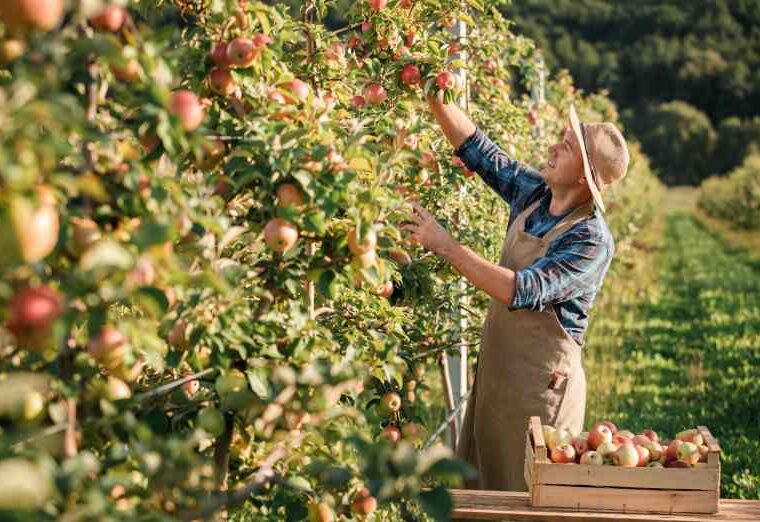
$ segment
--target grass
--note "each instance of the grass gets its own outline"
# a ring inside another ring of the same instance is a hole
[[[721,444],[723,451],[722,497],[760,499],[760,273],[743,251],[727,247],[725,238],[696,219],[687,192],[679,192],[641,241],[638,258],[629,272],[618,276],[602,292],[589,333],[586,362],[589,385],[588,423],[605,417],[634,431],[650,427],[669,437],[681,429],[701,424],[708,426]]]

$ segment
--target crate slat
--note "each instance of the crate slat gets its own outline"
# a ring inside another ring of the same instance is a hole
[[[720,475],[718,468],[705,467],[686,469],[658,468],[637,467],[633,468],[624,468],[605,465],[599,466],[572,464],[534,463],[532,473],[533,483],[540,484],[589,486],[649,489],[675,489],[717,491],[719,483]]]
[[[718,511],[718,496],[716,492],[685,490],[649,490],[621,488],[595,488],[572,486],[561,486],[537,484],[532,492],[532,502],[534,506],[545,507],[573,507],[579,510],[609,510],[619,512],[654,512],[666,514],[673,513],[714,513]]]

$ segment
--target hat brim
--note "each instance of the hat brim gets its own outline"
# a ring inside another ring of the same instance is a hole
[[[606,211],[601,195],[593,179],[589,161],[587,154],[587,149],[584,137],[581,129],[580,122],[574,104],[570,105],[570,119],[571,127],[580,145],[585,178],[592,195],[594,201],[596,205],[602,212]]]

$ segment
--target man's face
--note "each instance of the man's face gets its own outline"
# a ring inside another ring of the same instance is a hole
[[[571,186],[576,185],[580,182],[586,182],[583,178],[583,163],[580,146],[581,146],[571,128],[568,125],[565,130],[561,141],[551,146],[549,150],[549,158],[547,162],[541,170],[541,174],[550,186]]]

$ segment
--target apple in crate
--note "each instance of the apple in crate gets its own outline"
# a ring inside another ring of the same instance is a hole
[[[639,460],[637,466],[642,467],[646,466],[649,462],[651,457],[649,450],[645,447],[637,444],[633,444],[639,455]]]
[[[698,446],[691,442],[683,442],[677,449],[677,455],[678,459],[693,465],[699,461],[701,455]]]
[[[589,432],[588,439],[588,444],[591,449],[597,450],[600,445],[606,442],[612,442],[612,432],[609,427],[603,424],[599,423],[593,426]]]
[[[673,439],[675,440],[671,441],[667,448],[665,458],[666,463],[671,461],[678,460],[678,449],[684,442],[678,439]]]
[[[619,430],[614,434],[617,435],[622,436],[632,440],[633,439],[635,435],[629,430]]]
[[[650,441],[642,445],[645,448],[649,451],[651,461],[655,461],[660,460],[664,453],[663,447],[657,442]]]
[[[664,468],[664,466],[661,462],[657,461],[652,461],[648,463],[646,467],[655,468]]]
[[[562,429],[555,429],[554,433],[551,433],[549,438],[545,440],[547,448],[553,450],[562,444],[566,444],[570,445],[571,441],[571,435],[566,430]]]
[[[577,459],[579,458],[590,449],[587,439],[580,436],[578,436],[572,439],[571,444],[575,450]]]
[[[602,465],[604,462],[602,455],[596,451],[590,450],[582,454],[580,458],[580,464],[593,465]]]
[[[649,438],[642,434],[638,434],[633,437],[632,442],[641,446],[645,447],[647,443],[651,443],[652,442]]]
[[[615,452],[612,453],[612,459],[615,465],[623,467],[636,467],[639,462],[640,456],[634,445],[629,443],[630,444],[624,444],[618,448]]]
[[[688,442],[692,443],[697,446],[704,444],[704,440],[702,434],[696,429],[688,429],[690,430],[685,430],[678,433],[675,438],[684,442]]]
[[[658,442],[660,441],[659,436],[654,430],[650,429],[647,429],[643,430],[642,435],[646,436],[648,438],[653,442]]]
[[[690,464],[684,461],[680,460],[672,460],[667,462],[666,461],[665,467],[668,468],[690,468],[691,466]]]
[[[551,452],[551,461],[555,463],[575,463],[575,457],[576,455],[573,446],[565,442],[564,442],[554,448]]]
[[[606,441],[599,445],[596,450],[602,457],[606,459],[611,458],[612,454],[619,449],[620,446],[611,441]]]
[[[545,445],[549,448],[549,442],[553,437],[556,430],[553,426],[546,425],[542,425],[542,432],[544,440]]]
[[[608,427],[613,435],[618,431],[618,430],[615,424],[610,421],[606,420],[603,420],[596,423],[597,425],[602,424]]]
[[[632,444],[633,434],[629,431],[619,431],[612,436],[612,441],[619,445],[628,444]],[[630,434],[632,436],[627,436]]]

